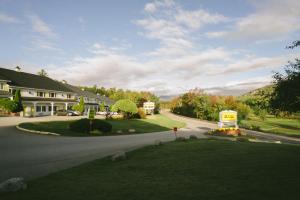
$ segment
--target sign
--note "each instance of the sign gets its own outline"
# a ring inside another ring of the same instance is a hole
[[[146,114],[153,114],[154,112],[155,107],[155,103],[153,102],[147,101],[149,102],[144,102],[143,105],[143,109],[144,109]]]
[[[225,127],[228,126],[235,126],[235,128],[238,128],[237,121],[237,113],[236,111],[228,110],[224,110],[219,113],[219,120],[218,124],[219,128],[223,128],[225,125]]]
[[[220,118],[222,122],[226,122],[237,121],[237,112],[233,111],[224,111],[220,112]]]

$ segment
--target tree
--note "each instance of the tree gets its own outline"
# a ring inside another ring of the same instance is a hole
[[[48,77],[48,73],[43,69],[42,69],[36,73],[41,76]]]
[[[271,100],[271,105],[274,111],[284,111],[290,113],[292,113],[300,111],[300,61],[297,57],[294,62],[289,61],[287,65],[286,65],[284,69],[284,73],[281,73],[277,72],[273,75],[275,86],[273,96]],[[299,40],[293,43],[293,45],[289,48],[293,48],[296,47],[300,44]]]
[[[12,111],[14,112],[18,112],[23,111],[23,107],[21,97],[21,93],[19,89],[17,89],[15,93],[14,100],[15,104],[16,102],[16,108]]]
[[[72,109],[81,113],[82,114],[83,113],[85,109],[85,105],[83,97],[81,95],[80,100],[80,102],[76,105],[73,106]]]
[[[117,101],[112,107],[112,111],[117,112],[122,112],[125,119],[128,119],[132,117],[132,115],[136,114],[138,111],[138,109],[135,103],[128,99],[124,99]]]

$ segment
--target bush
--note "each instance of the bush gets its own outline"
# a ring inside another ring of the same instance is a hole
[[[124,117],[124,118],[128,119],[132,117],[132,116],[138,112],[138,109],[135,103],[128,99],[124,99],[117,101],[112,107],[112,111],[117,112],[122,112]]]
[[[83,119],[77,120],[73,122],[70,123],[69,128],[71,131],[83,133],[89,133],[91,130],[90,124],[90,120],[85,118]]]
[[[90,120],[90,119],[85,118],[83,119],[77,120],[71,123],[70,124],[69,126],[70,130],[75,131],[73,132],[88,133],[94,130],[98,130],[104,133],[110,132],[112,129],[112,125],[109,123],[105,121],[97,119]]]
[[[85,109],[84,100],[82,96],[80,98],[80,102],[76,105],[73,106],[72,109],[81,113],[82,114],[83,113]]]
[[[8,112],[12,112],[16,110],[17,108],[17,104],[16,102],[9,99],[0,99],[0,110],[2,110]]]
[[[94,130],[98,130],[104,133],[110,132],[112,130],[112,126],[111,124],[107,122],[102,120],[99,120],[95,119],[97,120],[92,120],[92,129]]]
[[[134,116],[134,118],[142,119],[146,119],[146,113],[145,113],[143,108],[141,106],[139,109],[138,107],[138,111]]]

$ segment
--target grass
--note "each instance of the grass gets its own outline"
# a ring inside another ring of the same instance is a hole
[[[185,126],[185,124],[181,122],[175,121],[163,115],[155,115],[150,117],[147,119],[142,119],[120,120],[106,120],[113,125],[112,132],[109,133],[93,132],[89,134],[73,132],[74,131],[69,130],[69,124],[73,121],[57,121],[45,122],[25,123],[21,123],[19,126],[23,128],[40,131],[44,131],[56,133],[66,136],[98,136],[111,135],[130,134],[147,133],[152,132],[167,131],[171,129],[175,126],[180,127],[178,128]],[[128,129],[135,129],[135,133],[130,133]],[[122,133],[118,133],[121,129]]]
[[[250,119],[246,120],[242,120],[241,125],[242,127],[255,129],[260,131],[278,134],[287,136],[298,137],[300,138],[300,121],[299,119],[295,119],[277,118],[272,116],[268,116],[265,120],[255,117],[251,117]]]
[[[97,160],[31,181],[27,190],[0,196],[2,200],[30,200],[34,199],[53,200],[62,200],[69,199],[76,200],[85,199],[96,200],[100,199],[113,200],[138,200],[142,199],[153,200],[177,200],[202,199],[211,200],[258,199],[270,199],[274,200],[281,199],[299,199],[300,174],[299,170],[300,164],[300,146],[272,144],[243,142],[235,142],[211,139],[203,139],[201,140],[191,140],[184,142],[173,142],[159,146],[150,146],[128,153],[128,159],[124,161],[113,162],[108,158]]]

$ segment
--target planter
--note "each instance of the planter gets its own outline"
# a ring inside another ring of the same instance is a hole
[[[20,116],[20,113],[10,113],[10,116]]]

